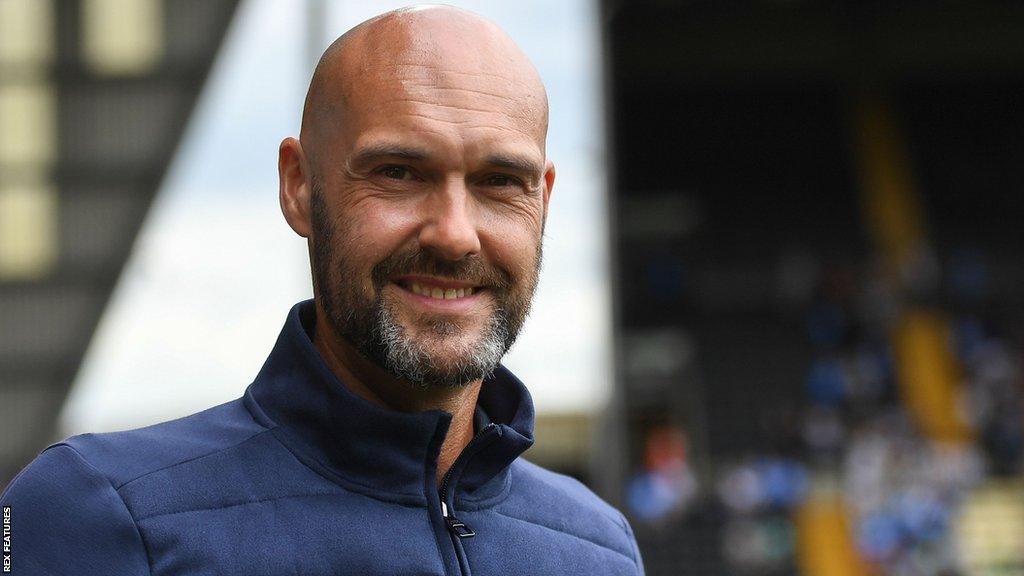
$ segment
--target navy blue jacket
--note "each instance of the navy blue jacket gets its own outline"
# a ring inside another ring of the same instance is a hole
[[[309,339],[315,319],[311,300],[294,306],[268,360],[241,398],[177,420],[125,432],[78,435],[48,447],[13,480],[0,499],[11,510],[11,573],[22,575],[222,575],[259,576],[369,574],[408,575],[492,575],[643,574],[643,568],[631,530],[622,515],[574,479],[545,470],[518,457],[533,443],[534,408],[524,385],[502,366],[482,387],[478,404],[475,436],[450,469],[439,496],[435,462],[452,417],[444,411],[404,413],[383,409],[351,393],[328,369]]]

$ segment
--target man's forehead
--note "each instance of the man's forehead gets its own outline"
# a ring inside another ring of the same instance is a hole
[[[512,75],[499,70],[467,71],[442,62],[435,65],[405,62],[389,62],[368,70],[348,84],[344,101],[356,110],[386,108],[387,112],[395,113],[405,108],[428,105],[449,109],[452,113],[461,115],[482,114],[501,114],[507,116],[510,121],[532,132],[534,124],[544,123],[544,103],[541,97]]]

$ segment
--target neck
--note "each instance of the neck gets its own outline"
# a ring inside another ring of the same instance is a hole
[[[404,412],[414,412],[438,409],[452,414],[452,421],[438,456],[436,481],[440,484],[443,477],[458,456],[474,435],[474,415],[481,384],[479,380],[460,387],[433,387],[423,388],[393,377],[354,349],[345,339],[334,333],[318,304],[316,308],[317,318],[313,343],[328,367],[349,390],[361,397],[383,407]]]

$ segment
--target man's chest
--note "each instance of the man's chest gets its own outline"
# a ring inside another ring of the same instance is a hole
[[[358,495],[321,494],[305,496],[291,496],[160,515],[137,521],[145,543],[153,575],[281,576],[286,575],[320,576],[350,574],[416,575],[577,574],[633,574],[632,560],[617,552],[558,530],[557,526],[545,526],[491,510],[462,512],[459,517],[473,528],[475,536],[461,539],[439,529],[427,508],[383,502]]]

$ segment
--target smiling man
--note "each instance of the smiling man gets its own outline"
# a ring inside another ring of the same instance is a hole
[[[523,326],[538,279],[544,225],[556,172],[544,153],[548,114],[545,90],[532,64],[502,31],[474,14],[447,7],[423,7],[390,12],[357,26],[332,44],[317,66],[307,96],[299,139],[285,138],[279,150],[280,204],[289,226],[309,243],[315,299],[295,305],[266,364],[240,399],[185,418],[134,431],[73,437],[49,447],[13,481],[1,500],[12,509],[14,574],[53,574],[643,574],[642,564],[626,519],[579,483],[518,458],[533,443],[533,405],[525,386],[499,363]]]

